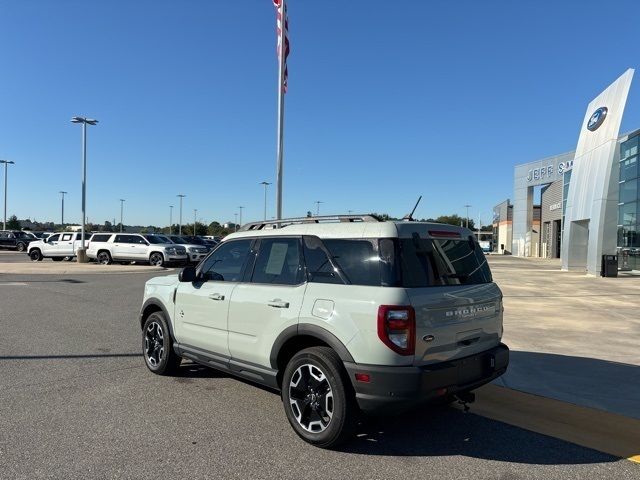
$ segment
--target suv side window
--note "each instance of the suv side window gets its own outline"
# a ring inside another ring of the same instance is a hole
[[[225,242],[210,255],[205,259],[199,272],[205,280],[232,282],[238,282],[242,280],[245,264],[251,250],[253,239],[244,239]]]
[[[334,270],[329,258],[321,247],[319,242],[312,238],[304,237],[304,253],[309,282],[336,284],[342,284],[343,282],[338,274]]]
[[[303,281],[303,265],[301,257],[300,240],[297,238],[262,238],[259,249],[251,282],[256,283],[286,285],[300,285]]]
[[[130,236],[128,235],[116,235],[114,239],[114,243],[132,243],[130,240]]]
[[[59,240],[60,236],[59,234],[56,234],[51,236],[46,240],[49,242],[54,242]]]
[[[72,236],[72,234],[68,233],[70,234],[63,234],[61,240],[62,241],[67,241],[71,240]]]
[[[91,238],[90,242],[107,242],[109,239],[111,235],[109,234],[94,234]]]

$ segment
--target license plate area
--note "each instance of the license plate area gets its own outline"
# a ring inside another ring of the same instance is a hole
[[[463,385],[477,381],[487,376],[490,371],[490,359],[483,355],[474,356],[462,359],[458,363],[457,368],[458,384]]]

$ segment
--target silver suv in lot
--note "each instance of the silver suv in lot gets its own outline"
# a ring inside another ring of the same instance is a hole
[[[493,280],[484,254],[471,230],[447,225],[411,221],[381,222],[372,217],[345,216],[334,219],[305,219],[245,225],[242,230],[226,237],[197,267],[185,267],[180,274],[153,278],[146,283],[139,321],[142,333],[142,348],[147,367],[156,374],[174,374],[183,358],[209,366],[280,391],[285,413],[295,432],[308,443],[329,449],[350,438],[359,414],[390,414],[431,401],[461,400],[472,401],[472,390],[502,375],[507,369],[510,351],[501,341],[503,330],[503,295]]]
[[[164,266],[172,263],[185,264],[188,258],[186,250],[183,246],[168,243],[164,240],[153,235],[113,233],[99,233],[92,236],[88,244],[87,253],[88,258],[96,260],[102,264],[110,264],[114,261],[132,261],[147,262],[154,266]]]

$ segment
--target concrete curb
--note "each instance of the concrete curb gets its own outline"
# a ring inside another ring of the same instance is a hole
[[[476,390],[476,401],[469,412],[488,418],[589,448],[640,464],[640,420],[599,410],[505,388],[492,384],[488,384]]]
[[[143,265],[110,265],[88,264],[69,263],[71,262],[49,263],[34,262],[32,263],[14,263],[4,264],[0,263],[0,274],[41,275],[39,274],[56,275],[97,274],[114,274],[137,273],[155,273],[172,272],[173,269]]]

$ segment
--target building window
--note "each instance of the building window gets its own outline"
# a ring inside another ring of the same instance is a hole
[[[620,178],[619,201],[618,234],[618,247],[620,256],[619,263],[623,269],[640,269],[640,231],[639,220],[640,208],[639,169],[638,165],[640,141],[640,135],[637,135],[620,144]]]

